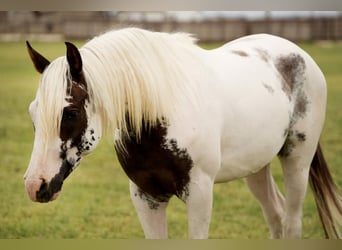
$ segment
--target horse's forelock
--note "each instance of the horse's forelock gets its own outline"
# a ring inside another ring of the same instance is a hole
[[[39,127],[41,135],[42,144],[43,144],[46,152],[53,141],[59,138],[61,120],[62,118],[63,109],[67,104],[66,100],[65,100],[67,93],[66,94],[67,88],[68,79],[67,72],[67,63],[65,57],[60,57],[53,61],[49,66],[44,72],[42,76],[37,94],[38,108],[37,113],[38,117],[37,122],[39,122]]]

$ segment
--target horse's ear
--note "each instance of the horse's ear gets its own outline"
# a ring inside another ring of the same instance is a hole
[[[33,63],[36,69],[39,73],[43,73],[43,72],[45,69],[50,63],[48,60],[36,51],[33,49],[28,41],[26,41],[26,45],[27,45],[28,52]]]
[[[82,61],[81,56],[77,47],[73,44],[69,42],[65,42],[67,49],[66,55],[67,59],[70,69],[71,76],[76,80],[79,80],[82,73]]]

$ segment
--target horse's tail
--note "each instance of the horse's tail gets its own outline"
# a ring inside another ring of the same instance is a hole
[[[323,154],[319,143],[316,152],[312,161],[310,170],[309,179],[310,185],[312,189],[313,194],[315,198],[316,204],[319,214],[325,233],[326,238],[340,238],[339,227],[342,223],[342,197],[340,194],[337,186],[334,182]]]

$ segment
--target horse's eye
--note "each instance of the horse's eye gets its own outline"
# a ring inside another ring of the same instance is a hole
[[[78,119],[79,119],[80,115],[80,112],[77,110],[65,110],[64,109],[63,114],[62,120],[65,121],[74,121]]]

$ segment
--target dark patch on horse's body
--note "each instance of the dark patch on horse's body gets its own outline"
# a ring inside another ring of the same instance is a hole
[[[258,55],[262,61],[266,62],[267,64],[271,58],[270,54],[265,49],[259,48],[255,48],[255,50],[258,54]]]
[[[274,93],[274,91],[273,87],[264,83],[262,83],[262,84],[267,91],[272,94]]]
[[[297,118],[296,119],[300,118],[304,118],[308,110],[308,105],[309,103],[308,98],[305,93],[301,88],[297,93],[296,95],[296,99],[293,113],[293,117]]]
[[[306,134],[305,133],[296,131],[296,133],[295,134],[298,141],[302,142],[306,141]]]
[[[278,72],[281,79],[282,89],[287,96],[290,102],[293,102],[293,110],[291,111],[289,125],[285,130],[285,134],[286,138],[283,146],[279,152],[278,156],[285,157],[289,157],[298,143],[302,143],[306,141],[306,136],[304,132],[298,132],[295,127],[299,119],[304,119],[308,111],[308,107],[309,101],[304,89],[305,75],[306,65],[304,59],[300,54],[291,53],[287,55],[283,55],[278,57],[275,62],[275,66]]]
[[[284,144],[280,150],[278,154],[278,156],[286,158],[286,157],[290,156],[290,155],[295,147],[295,144],[291,137],[287,137],[284,143]]]
[[[282,147],[278,154],[278,156],[286,158],[287,157],[289,157],[298,143],[302,143],[306,141],[306,135],[304,132],[300,132],[296,130],[295,131],[291,130],[286,130],[286,139],[283,146]]]
[[[186,150],[178,148],[177,141],[173,139],[169,140],[166,138],[167,134],[167,124],[163,121],[158,121],[153,127],[143,122],[141,133],[139,140],[127,123],[130,133],[122,136],[120,145],[116,143],[115,147],[119,161],[128,177],[140,188],[142,192],[152,197],[157,201],[167,199],[173,195],[182,197],[186,191],[186,187],[190,180],[189,172],[193,165],[192,160]]]
[[[160,203],[164,202],[168,202],[171,197],[170,195],[159,196],[157,197],[153,197],[140,189],[139,189],[137,193],[135,193],[135,196],[139,196],[139,198],[145,201],[148,205],[150,209],[158,209],[160,205]]]
[[[248,57],[249,56],[248,53],[244,52],[246,51],[238,50],[235,50],[231,51],[232,53],[242,57]]]
[[[295,89],[302,85],[304,81],[304,75],[306,66],[305,63],[304,59],[298,54],[291,53],[291,54],[277,58],[275,65],[277,69],[280,74],[282,82],[282,88],[289,98],[290,100],[293,94]]]

